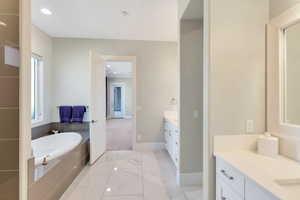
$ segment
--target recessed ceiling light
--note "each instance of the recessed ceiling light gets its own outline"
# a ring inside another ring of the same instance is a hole
[[[2,26],[6,27],[7,25],[5,22],[1,21],[0,22],[0,26]]]
[[[116,167],[115,166],[114,171],[118,171],[118,168]]]
[[[111,65],[107,65],[108,68],[111,68]]]
[[[107,188],[106,190],[107,192],[111,192],[111,188]]]
[[[52,15],[52,11],[50,11],[50,10],[46,8],[43,8],[40,10],[42,14],[47,15]]]
[[[121,13],[123,16],[128,16],[129,14],[129,12],[125,10],[122,10]]]

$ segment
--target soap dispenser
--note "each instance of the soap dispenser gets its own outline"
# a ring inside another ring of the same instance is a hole
[[[266,156],[272,157],[274,158],[278,156],[279,152],[279,141],[277,137],[273,137],[270,133],[265,133],[265,134],[259,137],[258,140],[258,154],[260,154]]]

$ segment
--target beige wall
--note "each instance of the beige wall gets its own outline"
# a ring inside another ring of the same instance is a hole
[[[32,29],[32,34],[31,38],[32,46],[32,52],[42,57],[43,63],[43,117],[43,121],[32,125],[34,127],[52,122],[51,121],[52,109],[52,38],[35,26],[33,24]]]
[[[214,0],[212,3],[212,17],[211,24],[212,28],[211,37],[212,42],[211,69],[211,86],[210,90],[211,98],[211,131],[215,134],[245,134],[245,124],[246,120],[250,119],[254,120],[254,133],[262,133],[265,129],[265,26],[268,22],[268,0],[247,0],[239,2],[233,0],[221,2]]]
[[[265,26],[268,22],[269,18],[269,0],[242,0],[244,1],[230,0],[225,1],[211,0],[210,17],[210,55],[209,59],[211,63],[209,67],[209,71],[210,75],[209,80],[209,130],[210,142],[214,135],[241,134],[245,134],[245,124],[246,120],[250,119],[254,120],[254,133],[263,133],[265,130],[265,42]],[[209,163],[209,178],[210,200],[214,199],[215,191],[215,171],[214,162],[211,150],[213,144],[210,144]]]
[[[123,83],[125,86],[125,116],[127,117],[131,117],[133,113],[133,104],[132,106],[133,97],[132,88],[133,90],[132,83],[132,78],[113,78],[109,77],[108,80],[108,104],[107,102],[108,108],[108,116],[111,116],[111,112],[110,114],[111,108],[111,89],[111,85],[114,83]]]
[[[88,67],[89,59],[89,50],[94,50],[104,55],[127,56],[136,56],[137,58],[137,116],[137,133],[141,142],[163,142],[163,113],[172,97],[177,97],[179,90],[177,86],[178,80],[177,43],[173,42],[132,41],[120,40],[100,40],[78,39],[54,39],[54,58],[53,63],[54,71],[53,75],[54,79],[54,106],[58,105],[69,104],[73,105],[78,104],[89,105],[89,93],[88,86],[90,79]],[[54,121],[58,121],[57,114],[54,114]]]
[[[269,0],[270,2],[270,17],[271,19],[281,14],[286,10],[289,8],[293,7],[295,4],[300,3],[300,0]]]
[[[202,172],[203,158],[203,130],[202,132],[203,124],[203,94],[203,28],[202,20],[181,20],[180,43],[180,130],[181,134],[180,145],[180,173],[189,173]],[[194,115],[195,110],[199,113],[199,117],[197,119]]]

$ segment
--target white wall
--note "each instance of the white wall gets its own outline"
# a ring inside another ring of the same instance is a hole
[[[270,2],[270,17],[271,19],[281,14],[289,8],[290,8],[295,5],[295,4],[300,3],[300,0],[269,0]]]
[[[111,108],[111,92],[110,94],[111,89],[111,85],[114,83],[123,83],[125,86],[125,116],[127,117],[131,117],[133,113],[133,107],[132,103],[133,99],[132,86],[132,78],[115,78],[109,77],[108,80],[108,103],[107,101],[108,107],[108,116],[111,116],[111,112],[110,114]]]
[[[52,78],[52,48],[53,50],[52,43],[52,38],[42,31],[35,26],[32,26],[32,33],[31,37],[32,43],[32,52],[42,57],[43,61],[43,92],[44,116],[43,120],[39,123],[34,124],[33,127],[49,123],[51,122],[52,98],[52,83],[53,85]]]
[[[180,121],[180,130],[181,134],[180,145],[180,173],[194,173],[202,172],[203,158],[202,153],[203,155],[203,119],[202,115],[203,111],[203,41],[203,25],[202,20],[181,20],[180,47]],[[194,112],[198,110],[199,117],[195,119]],[[197,156],[194,156],[196,152]]]
[[[54,58],[53,62],[54,70],[53,74],[54,80],[54,105],[72,104],[70,105],[80,104],[87,105],[89,102],[89,90],[88,85],[90,80],[88,67],[89,59],[89,50],[94,50],[104,55],[125,56],[137,56],[137,106],[138,110],[137,115],[137,134],[140,135],[140,142],[160,142],[164,141],[163,134],[163,112],[166,108],[171,98],[178,96],[178,82],[177,43],[173,42],[130,41],[122,40],[100,40],[78,39],[54,39]],[[54,113],[54,121],[58,120],[58,115]]]
[[[210,23],[204,28],[209,28],[209,34],[210,39],[209,44],[210,52],[209,79],[209,142],[214,135],[241,134],[245,134],[245,122],[248,118],[254,120],[254,133],[263,133],[265,130],[265,52],[265,26],[268,22],[269,16],[269,0],[242,0],[244,1],[232,0],[223,1],[215,0],[211,0],[209,9]],[[212,153],[212,144],[210,143],[208,150],[209,174],[209,200],[215,199],[215,172],[214,161]]]

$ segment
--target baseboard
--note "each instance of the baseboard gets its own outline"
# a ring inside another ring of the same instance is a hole
[[[132,116],[124,116],[124,119],[132,119],[134,117]]]
[[[202,185],[203,181],[203,177],[202,172],[198,172],[196,173],[179,173],[177,176],[177,183],[181,186],[189,186],[198,185]]]
[[[161,150],[165,149],[165,144],[163,143],[136,143],[134,146],[134,150],[139,151],[154,151]]]

